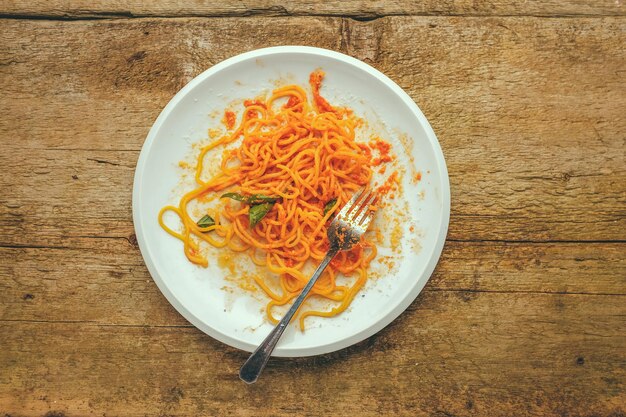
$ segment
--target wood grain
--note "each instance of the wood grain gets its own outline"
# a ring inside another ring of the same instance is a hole
[[[51,409],[67,415],[127,415],[309,416],[332,415],[466,416],[473,415],[617,416],[624,412],[625,334],[614,330],[624,325],[624,297],[602,296],[568,296],[548,294],[502,294],[480,293],[468,300],[453,293],[423,293],[417,302],[389,327],[365,342],[334,354],[311,358],[271,361],[261,383],[246,387],[237,377],[237,369],[246,357],[245,353],[224,346],[191,327],[110,326],[70,323],[0,323],[0,332],[12,335],[1,342],[0,367],[7,377],[0,380],[0,411],[23,416],[40,416]]]
[[[421,106],[442,143],[450,173],[453,206],[449,238],[456,240],[590,241],[626,241],[626,120],[622,116],[626,103],[624,75],[626,24],[622,18],[582,19],[495,18],[479,19],[404,17],[361,23],[325,18],[216,19],[93,21],[69,23],[6,21],[1,36],[5,64],[1,66],[0,92],[12,99],[0,102],[0,111],[7,115],[0,123],[3,151],[0,161],[10,174],[0,176],[0,186],[11,191],[0,198],[1,245],[34,245],[32,236],[57,247],[83,235],[127,237],[131,229],[130,190],[133,168],[147,130],[169,98],[192,77],[214,63],[248,49],[282,43],[282,39],[344,51],[373,64],[396,80]],[[241,44],[240,33],[257,33],[251,43]],[[105,222],[93,203],[107,204]]]
[[[81,0],[58,2],[0,1],[0,26],[0,275],[0,415],[13,417],[134,416],[380,416],[624,416],[626,408],[626,220],[626,49],[626,22],[620,1],[558,1],[344,2],[237,3],[229,0],[208,5],[202,3],[115,1],[95,5]],[[170,97],[191,78],[217,62],[250,49],[281,44],[315,45],[348,53],[384,71],[410,94],[428,117],[444,149],[452,187],[452,216],[448,241],[433,277],[411,307],[382,332],[348,349],[319,357],[271,361],[262,383],[247,387],[235,378],[246,354],[216,342],[187,323],[166,301],[149,276],[138,250],[131,219],[131,192],[135,163],[148,129]],[[156,18],[107,19],[148,15]]]
[[[0,275],[4,278],[0,284],[0,320],[83,322],[106,325],[136,325],[165,326],[186,324],[161,295],[145,267],[135,242],[124,239],[104,239],[84,238],[77,248],[0,248],[0,258],[7,260],[0,268]],[[424,291],[450,291],[458,293],[459,297],[470,299],[483,292],[502,293],[605,296],[626,296],[626,244],[553,244],[448,242],[440,263]]]
[[[626,267],[625,244],[553,244],[448,242],[435,274],[415,303],[387,329],[355,347],[311,359],[273,360],[264,378],[267,383],[245,388],[235,376],[246,354],[225,346],[200,333],[173,310],[150,279],[133,240],[83,238],[80,248],[2,248],[0,258],[11,261],[0,268],[0,331],[12,336],[0,342],[0,367],[13,377],[0,385],[0,411],[35,417],[51,410],[70,415],[113,414],[138,415],[183,414],[272,416],[333,414],[372,416],[391,411],[402,416],[437,415],[493,415],[493,410],[518,415],[560,415],[566,410],[588,411],[600,416],[619,415],[623,410],[626,358],[620,349],[626,341],[626,335],[614,329],[624,328]],[[81,381],[93,381],[86,390]],[[45,357],[45,363],[31,359]]]
[[[476,16],[513,15],[532,15],[537,16],[624,15],[626,11],[621,0],[598,0],[594,1],[574,0],[529,0],[522,2],[512,2],[504,0],[465,0],[443,1],[429,0],[417,2],[408,0],[389,0],[380,2],[356,0],[307,1],[301,0],[282,2],[262,0],[246,1],[225,0],[218,2],[183,2],[172,0],[163,0],[148,2],[137,0],[124,1],[116,0],[97,3],[85,0],[46,1],[2,0],[0,4],[0,15],[10,16],[60,18],[65,19],[139,17],[152,16],[156,17],[225,16],[300,16],[313,15],[336,16],[349,16],[360,19],[371,19],[383,16],[406,15],[453,15]]]

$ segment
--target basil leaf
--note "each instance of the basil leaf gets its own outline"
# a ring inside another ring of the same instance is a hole
[[[249,218],[250,228],[254,228],[267,214],[271,209],[275,203],[268,202],[260,204],[251,206],[249,210]]]
[[[219,198],[230,198],[238,201],[245,202],[247,201],[247,198],[244,196],[238,193],[225,193]]]
[[[219,198],[230,198],[238,201],[243,202],[249,205],[254,205],[268,202],[273,203],[281,199],[280,197],[272,197],[259,194],[254,194],[247,197],[241,194],[237,193],[225,193]]]
[[[247,204],[254,205],[259,204],[267,202],[269,203],[273,203],[281,199],[280,197],[271,197],[263,195],[258,194],[254,194],[250,196],[249,196],[247,200]]]
[[[215,221],[214,220],[211,216],[207,215],[204,215],[199,221],[198,219],[197,225],[202,228],[210,227],[215,225]]]
[[[337,198],[334,198],[329,201],[326,204],[324,208],[323,214],[324,216],[330,211],[334,208],[337,202]]]

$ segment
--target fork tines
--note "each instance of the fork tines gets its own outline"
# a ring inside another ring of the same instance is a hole
[[[365,187],[358,190],[353,196],[344,206],[338,215],[345,219],[345,221],[349,222],[356,226],[361,226],[365,228],[367,227],[366,223],[369,223],[373,214],[369,207],[377,201],[377,194],[371,189]]]

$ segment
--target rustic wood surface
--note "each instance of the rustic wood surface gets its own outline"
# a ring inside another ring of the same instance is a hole
[[[117,0],[95,3],[88,0],[66,0],[62,1],[32,0],[1,0],[0,15],[73,19],[80,18],[143,17],[147,16],[166,17],[215,16],[339,16],[344,17],[348,16],[359,19],[371,19],[384,16],[409,15],[449,15],[472,16],[518,15],[547,16],[591,16],[626,15],[626,7],[621,0],[527,0],[515,2],[504,0],[477,1],[473,0],[427,0],[423,1],[401,0],[372,1],[362,0],[317,0],[313,1],[295,0],[287,2],[262,0],[251,1],[225,0],[218,2],[205,2],[197,1],[185,3],[177,0],[162,0],[154,2],[148,2],[141,0]]]
[[[283,3],[226,1],[211,5],[170,1],[138,2],[38,1],[0,1],[0,280],[0,416],[380,416],[624,416],[626,409],[626,47],[626,8],[621,1],[422,1]],[[133,230],[130,199],[135,163],[148,130],[163,106],[182,85],[214,63],[250,49],[282,44],[314,45],[348,53],[384,71],[413,97],[430,121],[444,149],[452,186],[452,215],[447,244],[434,276],[410,308],[382,332],[353,347],[321,357],[271,360],[262,383],[246,387],[235,375],[246,354],[215,341],[190,325],[167,303],[149,276],[139,252]]]

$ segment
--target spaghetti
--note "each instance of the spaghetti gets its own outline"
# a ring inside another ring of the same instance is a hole
[[[370,182],[373,172],[371,167],[380,164],[380,160],[373,161],[371,149],[365,144],[355,142],[355,129],[358,123],[350,110],[331,106],[319,93],[324,73],[318,69],[309,76],[313,99],[311,103],[301,86],[291,85],[276,89],[267,100],[246,100],[240,123],[234,128],[233,115],[227,111],[224,120],[235,129],[201,149],[195,169],[196,188],[184,195],[177,206],[166,206],[159,212],[159,223],[169,234],[183,241],[185,255],[192,263],[207,267],[208,261],[200,252],[200,241],[218,247],[227,247],[234,252],[247,252],[254,263],[267,268],[278,277],[276,284],[255,275],[254,281],[270,299],[266,307],[267,318],[276,324],[273,308],[287,304],[297,296],[309,279],[302,271],[306,264],[320,262],[328,250],[327,227],[331,218],[350,198],[354,192]],[[313,287],[311,295],[333,301],[333,307],[326,311],[300,309],[300,326],[302,330],[307,316],[331,317],[343,312],[366,282],[368,265],[376,255],[375,245],[365,238],[351,250],[339,253]],[[196,221],[187,213],[190,203],[214,193],[221,193],[234,191],[222,196],[219,209]],[[207,180],[202,178],[204,159],[210,150],[233,143],[240,139],[242,143],[234,149],[225,149],[218,174]],[[176,213],[182,222],[182,231],[174,231],[163,222],[163,214],[169,211]],[[337,279],[341,275],[352,278],[350,284],[340,284]],[[282,99],[287,102],[281,106],[277,102]]]

